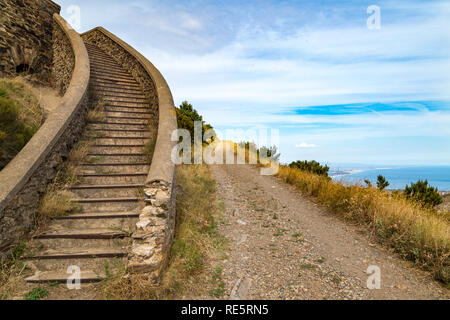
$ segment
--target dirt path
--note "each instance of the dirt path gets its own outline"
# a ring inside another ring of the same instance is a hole
[[[239,299],[450,299],[449,291],[433,280],[430,274],[411,267],[411,264],[400,259],[394,254],[374,243],[361,227],[353,226],[338,219],[298,193],[290,186],[275,177],[260,176],[257,168],[244,165],[222,165],[211,167],[217,183],[217,191],[225,206],[224,220],[218,230],[230,240],[228,258],[220,263],[223,268],[222,279],[225,285],[224,298]],[[381,273],[381,290],[371,290],[367,288],[367,268],[371,265],[379,266]]]

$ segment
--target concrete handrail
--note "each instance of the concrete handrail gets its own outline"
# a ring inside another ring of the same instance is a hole
[[[175,171],[175,164],[172,162],[171,155],[172,150],[176,143],[171,140],[172,131],[178,129],[177,121],[172,94],[166,81],[160,72],[151,62],[132,47],[119,38],[102,27],[97,27],[83,34],[81,36],[97,30],[121,47],[138,61],[145,70],[153,81],[155,86],[158,100],[159,117],[157,139],[149,172],[146,180],[146,184],[150,184],[154,182],[160,181],[172,184]]]
[[[88,54],[83,41],[78,33],[72,29],[68,23],[58,14],[54,14],[53,19],[65,33],[71,44],[75,59],[75,64],[70,83],[65,95],[61,98],[59,106],[51,113],[42,126],[20,152],[16,156],[0,173],[0,211],[5,209],[10,201],[19,193],[33,174],[39,167],[51,152],[53,148],[68,126],[81,105],[88,89],[90,74],[90,66]]]

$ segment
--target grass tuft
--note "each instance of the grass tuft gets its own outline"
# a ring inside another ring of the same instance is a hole
[[[49,218],[62,216],[79,211],[80,209],[76,203],[71,201],[73,194],[66,190],[51,190],[45,194],[42,200],[40,210],[39,212],[41,217]]]
[[[28,300],[40,300],[48,296],[49,293],[48,292],[45,288],[40,287],[36,287],[24,295],[25,299]]]

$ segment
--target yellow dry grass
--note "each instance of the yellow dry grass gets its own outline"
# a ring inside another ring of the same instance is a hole
[[[39,215],[43,218],[47,218],[63,216],[75,212],[79,210],[78,205],[70,200],[75,196],[67,190],[49,190],[44,196],[41,202],[41,206],[39,211]]]
[[[18,77],[14,79],[0,79],[0,91],[4,92],[6,97],[13,101],[18,107],[19,112],[19,116],[23,122],[32,127],[39,128],[44,121],[44,115],[43,110],[40,105],[39,99],[35,96],[29,84],[28,84],[21,78]]]

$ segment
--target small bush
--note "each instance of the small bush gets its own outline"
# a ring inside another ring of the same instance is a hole
[[[191,143],[194,143],[194,121],[202,121],[202,139],[205,132],[210,129],[214,128],[210,125],[204,123],[202,116],[198,114],[197,110],[194,109],[192,105],[186,101],[183,101],[179,108],[176,108],[178,127],[179,128],[185,129],[189,131],[191,136]]]
[[[383,190],[391,184],[386,180],[384,176],[380,175],[378,175],[377,180],[377,187],[379,190]]]
[[[443,197],[439,194],[438,189],[428,185],[428,180],[423,181],[419,180],[419,181],[415,183],[411,183],[411,186],[406,185],[404,193],[407,198],[417,202],[426,207],[434,207],[442,203],[443,203]]]
[[[323,166],[318,162],[313,160],[314,161],[308,161],[304,160],[306,161],[298,161],[292,162],[289,166],[290,168],[294,168],[298,169],[312,173],[322,176],[328,177],[328,174],[329,168],[327,165]]]

